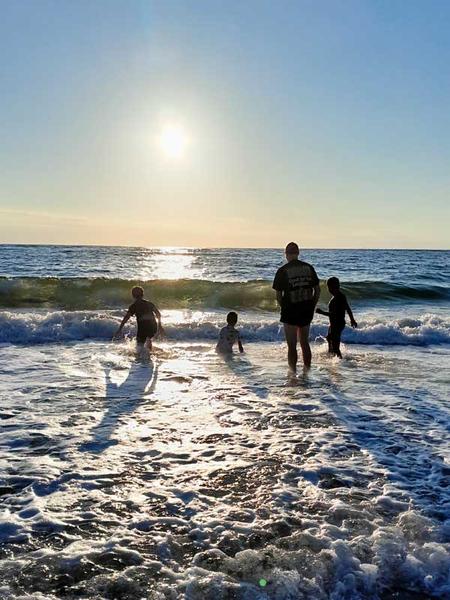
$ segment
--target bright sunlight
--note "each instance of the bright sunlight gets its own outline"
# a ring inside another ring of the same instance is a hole
[[[180,159],[184,154],[188,143],[188,139],[186,133],[182,127],[174,125],[164,127],[160,136],[159,141],[161,147],[166,157],[173,159]]]

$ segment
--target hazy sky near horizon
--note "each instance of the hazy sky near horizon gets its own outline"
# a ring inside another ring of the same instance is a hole
[[[128,245],[249,246],[281,246],[292,238],[307,247],[449,247],[450,135],[450,3],[446,1],[356,0],[234,1],[172,0],[0,0],[0,243],[76,243]],[[182,152],[165,152],[160,139],[170,128],[181,136]]]

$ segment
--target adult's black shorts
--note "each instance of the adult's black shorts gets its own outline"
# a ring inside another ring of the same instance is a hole
[[[313,319],[315,307],[314,303],[309,301],[289,304],[282,306],[280,320],[283,323],[300,327],[308,326]]]
[[[153,338],[157,331],[157,324],[149,320],[145,320],[138,323],[136,338],[138,343],[145,343],[148,338]]]

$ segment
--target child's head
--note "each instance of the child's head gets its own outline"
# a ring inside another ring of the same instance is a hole
[[[330,277],[327,281],[327,285],[329,292],[333,295],[335,295],[340,289],[340,282],[338,278],[336,277]]]
[[[238,320],[238,316],[236,312],[232,311],[228,313],[226,318],[227,322],[227,324],[231,326],[235,326]]]
[[[132,288],[131,293],[134,299],[138,299],[143,297],[144,296],[144,292],[143,288],[139,286],[136,286]]]

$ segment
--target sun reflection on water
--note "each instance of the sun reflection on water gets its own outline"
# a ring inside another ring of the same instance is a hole
[[[196,257],[192,249],[186,248],[169,247],[159,248],[159,249],[143,251],[141,256],[137,259],[141,268],[140,279],[167,279],[174,280],[192,278],[196,276],[200,277],[201,273],[199,269],[195,269],[194,265]]]

